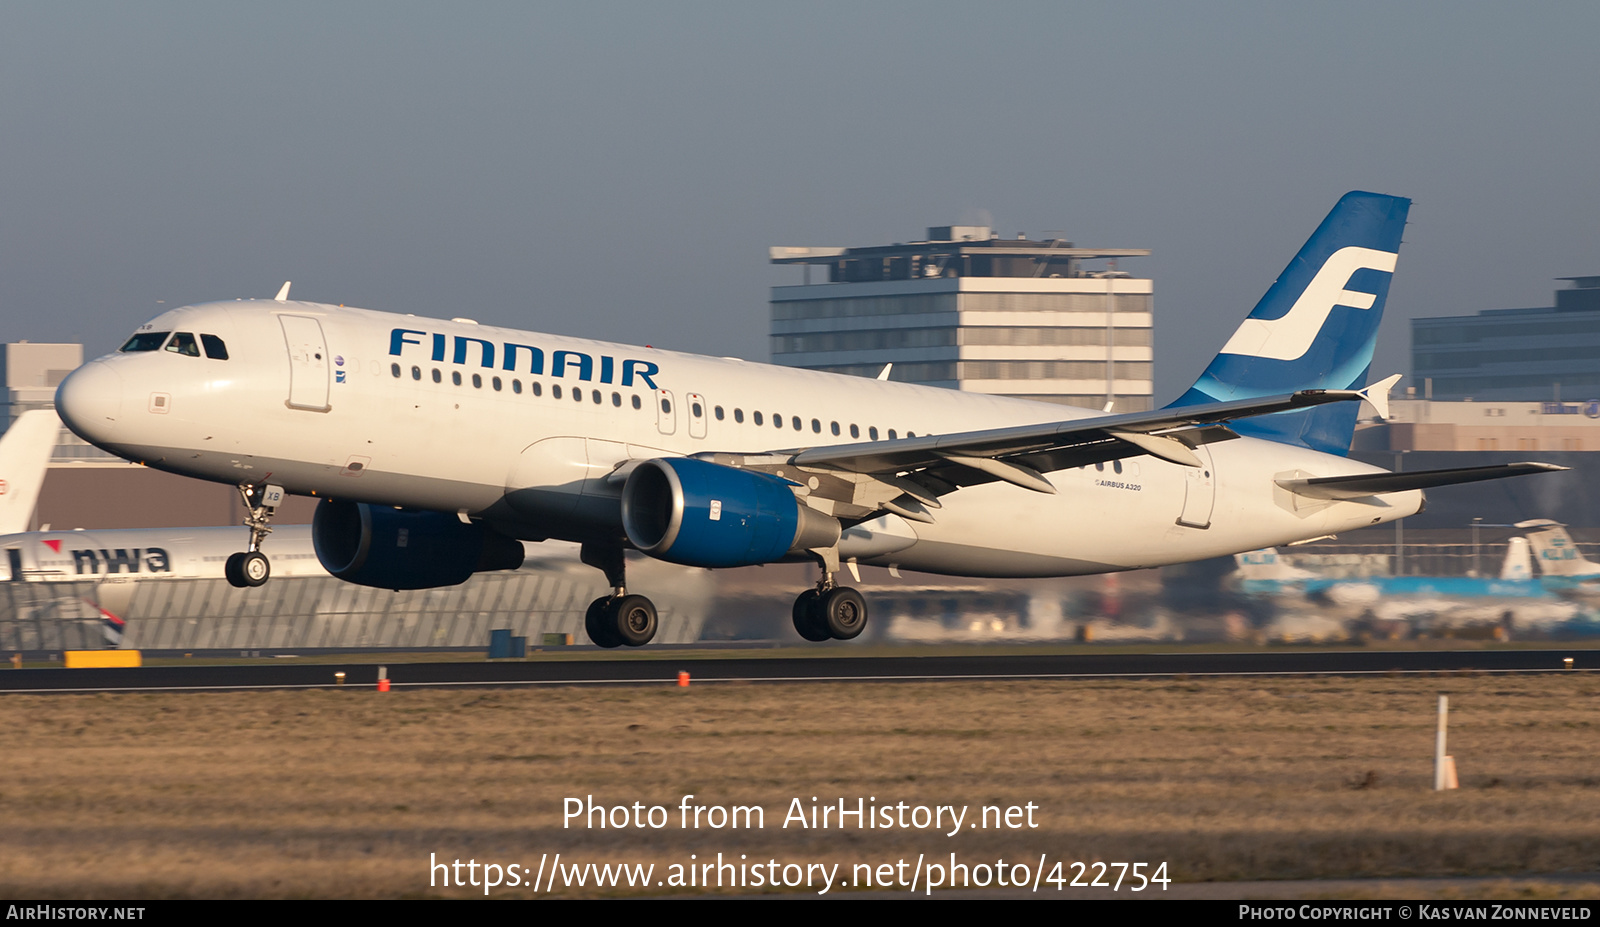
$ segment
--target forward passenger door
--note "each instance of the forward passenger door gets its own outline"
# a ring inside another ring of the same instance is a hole
[[[312,317],[281,315],[280,320],[283,329],[290,362],[290,387],[287,404],[290,408],[320,412],[329,412],[329,368],[325,339],[319,321]]]

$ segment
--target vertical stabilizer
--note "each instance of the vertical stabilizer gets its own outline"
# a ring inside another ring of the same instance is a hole
[[[1275,547],[1235,554],[1236,568],[1239,578],[1247,582],[1296,582],[1315,578],[1315,573],[1295,567],[1284,561]]]
[[[1352,192],[1344,195],[1196,382],[1173,406],[1264,397],[1307,389],[1356,389],[1365,385],[1409,207],[1409,199],[1364,192]],[[1340,403],[1237,421],[1233,426],[1239,433],[1342,455],[1348,453],[1359,409],[1352,403]]]
[[[1532,579],[1532,559],[1528,539],[1521,537],[1515,537],[1510,540],[1499,578],[1503,580],[1524,581]]]
[[[1532,547],[1533,556],[1541,573],[1546,576],[1577,577],[1600,576],[1600,565],[1587,560],[1578,548],[1562,524],[1549,519],[1536,519],[1518,523],[1514,526],[1521,529],[1530,529],[1526,539]]]
[[[20,533],[28,530],[51,456],[59,437],[61,425],[55,411],[46,409],[24,412],[0,438],[0,534]]]

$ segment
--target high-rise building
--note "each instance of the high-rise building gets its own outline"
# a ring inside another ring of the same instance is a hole
[[[1600,399],[1600,275],[1560,278],[1572,282],[1572,287],[1556,291],[1554,307],[1486,310],[1471,316],[1412,319],[1413,381],[1422,397],[1443,400],[1554,402]]]
[[[775,247],[770,250],[771,263],[802,265],[805,275],[802,285],[771,288],[772,360],[787,366],[872,377],[892,363],[889,379],[1101,409],[1110,404],[1115,412],[1144,411],[1153,406],[1152,280],[1134,277],[1115,266],[1118,258],[1149,255],[1149,249],[1078,248],[1066,240],[999,239],[985,226],[929,227],[926,241],[875,247]],[[826,281],[811,282],[813,267],[826,268]]]

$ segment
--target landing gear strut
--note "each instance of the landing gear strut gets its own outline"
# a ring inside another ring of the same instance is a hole
[[[586,610],[585,630],[591,641],[600,647],[613,648],[623,645],[634,647],[643,646],[652,640],[658,630],[658,616],[654,604],[644,596],[626,593],[625,568],[621,545],[612,543],[584,543],[579,556],[583,563],[601,569],[612,588],[612,594],[596,599]]]
[[[822,576],[815,588],[801,593],[794,603],[792,615],[794,626],[801,637],[808,641],[819,642],[830,639],[849,640],[859,636],[866,627],[868,611],[864,598],[855,589],[834,584],[833,577],[838,568],[837,560],[823,557]]]
[[[243,523],[251,532],[247,551],[230,555],[225,565],[225,576],[232,586],[243,588],[262,586],[270,578],[270,562],[259,549],[271,530],[269,522],[284,495],[282,488],[274,485],[259,486],[242,482],[237,488],[247,512]]]

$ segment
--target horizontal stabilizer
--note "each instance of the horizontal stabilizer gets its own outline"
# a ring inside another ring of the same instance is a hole
[[[1544,472],[1559,471],[1569,468],[1535,461],[1492,466],[1409,472],[1368,474],[1320,478],[1276,480],[1277,485],[1289,491],[1306,497],[1335,500],[1348,500],[1386,493],[1416,490]]]

